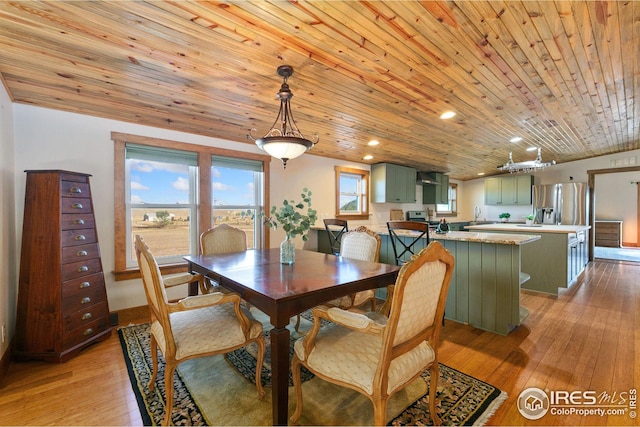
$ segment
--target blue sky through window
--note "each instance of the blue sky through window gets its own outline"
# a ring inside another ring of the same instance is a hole
[[[189,166],[173,163],[168,163],[130,159],[131,202],[135,204],[143,203],[156,204],[188,204],[189,198]],[[253,171],[227,168],[212,168],[212,198],[214,205],[238,205],[243,206],[255,204]]]

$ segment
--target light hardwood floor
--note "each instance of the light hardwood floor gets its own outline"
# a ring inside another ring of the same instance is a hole
[[[640,386],[640,263],[596,261],[590,264],[577,284],[555,297],[522,291],[522,304],[531,311],[524,324],[505,337],[447,320],[443,331],[439,357],[443,363],[495,385],[508,393],[509,398],[489,421],[489,425],[638,425],[638,421],[627,416],[564,416],[548,414],[539,421],[529,421],[520,415],[516,404],[519,393],[529,387],[553,390],[583,391],[590,390],[618,394]],[[140,414],[128,377],[118,337],[115,332],[108,340],[89,347],[74,359],[59,365],[40,362],[11,363],[0,388],[0,425],[141,425]],[[120,318],[121,324],[144,322],[144,316],[137,315],[130,319]]]

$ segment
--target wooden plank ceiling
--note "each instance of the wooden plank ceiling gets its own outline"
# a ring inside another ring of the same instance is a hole
[[[282,81],[275,71],[280,64],[293,65],[295,72],[288,82],[294,95],[292,107],[297,124],[307,137],[317,132],[321,140],[309,154],[367,163],[388,162],[403,164],[425,171],[439,171],[461,180],[475,178],[480,171],[493,176],[512,150],[515,162],[535,159],[535,153],[524,151],[531,146],[542,147],[543,161],[565,162],[640,148],[640,1],[281,1],[247,0],[222,2],[144,1],[0,1],[0,74],[12,101],[254,144],[247,136],[252,127],[264,134],[274,122],[279,103],[275,97]],[[447,109],[458,114],[448,121],[438,118]],[[366,146],[370,138],[381,141],[377,147]],[[524,138],[520,143],[508,142],[515,135]],[[364,154],[374,155],[372,160],[362,161]]]

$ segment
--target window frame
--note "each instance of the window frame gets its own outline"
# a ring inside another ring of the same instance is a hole
[[[448,203],[450,210],[444,211],[438,211],[438,204],[435,205],[435,211],[438,216],[445,217],[456,217],[458,214],[457,210],[458,190],[458,184],[450,182],[448,186],[449,198],[449,203]],[[452,197],[452,194],[455,194],[455,197]],[[453,206],[451,205],[453,201]]]
[[[340,219],[349,220],[368,220],[370,216],[369,196],[370,192],[370,171],[366,170],[339,166],[335,166],[335,217]],[[359,214],[345,214],[340,212],[340,197],[341,193],[340,188],[340,179],[342,174],[358,175],[363,183],[360,187],[361,213]]]
[[[200,235],[201,231],[211,228],[211,213],[212,209],[211,190],[211,159],[213,155],[241,159],[262,161],[264,178],[262,184],[263,206],[270,206],[268,189],[270,184],[270,156],[168,140],[122,133],[118,132],[111,132],[111,138],[114,143],[114,273],[116,281],[133,279],[141,277],[139,268],[127,268],[127,209],[126,196],[128,192],[126,188],[125,165],[125,147],[127,143],[195,152],[198,158],[197,210],[198,214],[195,224]],[[186,271],[186,262],[160,265],[161,274],[168,274]],[[269,228],[263,225],[262,234],[262,247],[269,241]]]

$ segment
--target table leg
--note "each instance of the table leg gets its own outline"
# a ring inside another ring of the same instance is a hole
[[[274,328],[270,331],[271,345],[272,385],[272,409],[273,425],[288,425],[288,377],[290,367],[289,356],[290,334],[289,330],[284,326],[279,328]]]

